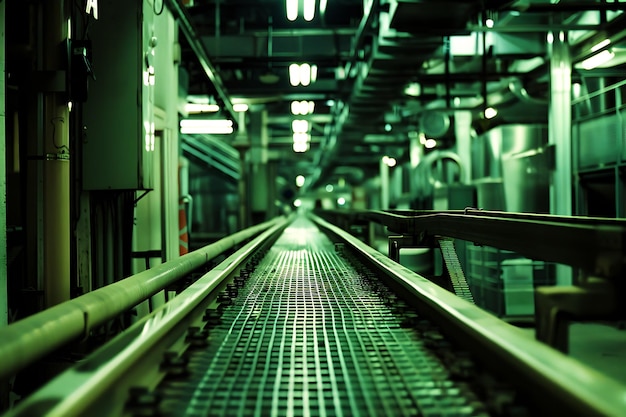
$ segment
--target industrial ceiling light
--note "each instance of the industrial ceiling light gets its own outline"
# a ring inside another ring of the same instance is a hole
[[[385,156],[382,158],[382,162],[389,167],[393,167],[396,166],[397,162],[397,161],[395,158],[387,156]]]
[[[311,68],[310,64],[305,63],[300,65],[299,70],[300,68],[300,81],[301,85],[306,86],[308,86],[311,82]]]
[[[314,113],[315,101],[292,101],[291,106],[291,110],[292,114],[297,115],[305,115]]]
[[[315,0],[304,0],[304,4],[303,15],[305,21],[309,22],[313,20],[315,13]]]
[[[185,103],[184,107],[184,111],[188,114],[192,114],[209,113],[217,112],[221,109],[217,104],[201,103]]]
[[[307,63],[299,64],[294,64],[289,65],[289,74],[290,84],[293,86],[299,86],[297,85],[308,86],[311,82],[315,82],[317,78],[317,65],[311,65]]]
[[[293,133],[307,133],[309,129],[309,122],[306,120],[301,120],[297,119],[292,121],[292,129]]]
[[[491,119],[495,117],[498,113],[496,109],[492,107],[487,107],[484,111],[484,115],[485,119]]]
[[[430,149],[432,149],[436,147],[437,145],[437,141],[434,139],[426,139],[424,143],[425,148]]]
[[[305,184],[306,180],[306,178],[302,175],[298,175],[295,180],[296,184],[297,187],[301,187]]]
[[[244,103],[236,103],[238,104],[233,104],[233,110],[236,112],[244,112],[248,111],[249,108],[248,104]]]
[[[181,134],[230,134],[234,132],[233,121],[226,119],[184,119],[180,121],[180,130]]]
[[[286,0],[286,9],[287,19],[290,21],[294,21],[296,20],[298,16],[299,2],[298,0]]]
[[[615,56],[614,52],[610,50],[604,50],[586,59],[581,62],[581,67],[586,70],[591,70],[607,63],[612,60]]]
[[[611,40],[607,38],[593,46],[594,47],[590,48],[591,52],[596,52],[604,48],[610,44],[611,42]]]
[[[294,63],[289,66],[289,75],[290,83],[292,86],[296,86],[300,84],[300,67],[299,65]]]

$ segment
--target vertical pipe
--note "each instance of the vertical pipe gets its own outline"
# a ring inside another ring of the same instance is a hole
[[[385,161],[382,158],[380,161],[380,175],[381,197],[381,205],[380,209],[385,210],[389,209],[389,167]]]
[[[8,304],[7,281],[7,250],[6,227],[6,141],[5,98],[5,38],[4,31],[0,31],[0,73],[2,76],[0,79],[0,90],[2,98],[0,101],[0,198],[0,327],[5,327],[8,323]],[[0,26],[5,28],[5,6],[6,2],[0,2]],[[4,394],[4,385],[0,389],[0,393]],[[0,405],[4,403],[4,398],[0,398]]]
[[[550,190],[550,214],[567,215],[572,215],[572,141],[571,90],[571,56],[565,33],[554,33],[549,44],[550,64],[550,98],[548,131],[549,143],[555,148],[555,168],[552,175]],[[558,264],[557,273],[557,285],[571,285],[572,277],[571,268]]]
[[[69,112],[65,92],[46,92],[44,98],[44,152],[46,156],[44,166],[44,282],[45,306],[49,307],[70,299],[70,174],[69,151]],[[50,0],[43,3],[44,29],[43,45],[44,68],[49,71],[61,71],[67,69],[68,6],[66,0]]]
[[[459,110],[454,112],[455,124],[455,132],[457,153],[462,161],[461,177],[460,179],[462,184],[470,184],[472,180],[472,168],[471,164],[472,160],[471,155],[471,130],[472,116],[471,111]]]

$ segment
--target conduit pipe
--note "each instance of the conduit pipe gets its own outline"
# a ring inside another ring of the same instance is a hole
[[[50,308],[0,329],[0,359],[0,380],[7,378],[39,359],[74,340],[87,337],[92,329],[116,317],[202,266],[215,257],[243,242],[269,229],[276,233],[287,225],[288,219],[283,216],[243,230],[197,250],[112,284]]]

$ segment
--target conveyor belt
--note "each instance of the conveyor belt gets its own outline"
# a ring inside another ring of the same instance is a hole
[[[288,228],[269,250],[245,283],[241,279],[237,297],[221,311],[220,317],[209,330],[208,348],[195,350],[189,359],[189,379],[165,381],[159,389],[163,397],[160,408],[164,415],[208,416],[241,415],[270,416],[374,416],[472,416],[488,414],[485,407],[460,377],[456,379],[432,349],[433,341],[441,339],[437,331],[420,319],[372,275],[344,257],[339,249],[308,220],[300,218]]]

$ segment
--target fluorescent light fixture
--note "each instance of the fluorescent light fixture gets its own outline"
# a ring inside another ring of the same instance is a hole
[[[484,110],[484,117],[487,119],[491,119],[495,117],[498,113],[497,110],[492,107],[489,107]]]
[[[296,143],[305,143],[310,141],[311,137],[308,133],[293,133],[293,142]]]
[[[297,64],[291,64],[289,67],[289,75],[290,83],[292,86],[296,86],[300,84],[300,66]]]
[[[306,120],[293,120],[292,123],[292,131],[295,133],[307,133],[309,129],[309,122]]]
[[[248,104],[244,103],[238,103],[233,105],[233,110],[236,112],[244,112],[248,111],[249,107]]]
[[[311,82],[311,68],[310,64],[306,63],[300,65],[299,69],[300,75],[300,84],[304,86],[308,86]]]
[[[291,106],[291,110],[292,114],[297,115],[305,115],[310,114],[314,112],[315,102],[313,101],[292,101]]]
[[[304,20],[308,22],[313,20],[315,13],[315,0],[304,0],[304,5],[303,14]]]
[[[581,65],[583,69],[589,70],[593,69],[607,63],[613,59],[615,55],[613,51],[607,50],[603,50],[597,54],[590,57],[582,61]]]
[[[216,104],[192,103],[187,103],[184,105],[184,109],[187,114],[210,113],[214,112],[218,112],[221,108]]]
[[[309,150],[310,146],[308,142],[294,142],[293,145],[293,151],[297,153],[303,153]]]
[[[319,10],[320,8],[320,14],[324,15],[327,7],[327,0],[320,0],[320,5]]]
[[[296,86],[300,85],[307,86],[312,82],[316,81],[317,77],[317,66],[306,63],[298,65],[294,63],[289,66],[289,73],[290,83],[292,86]]]
[[[286,0],[286,11],[287,19],[290,21],[294,21],[296,20],[298,16],[299,0]]]
[[[226,119],[183,119],[180,123],[180,130],[182,134],[230,134],[234,132],[233,121]]]
[[[606,39],[602,41],[593,46],[590,50],[592,51],[590,52],[595,52],[607,46],[611,43],[611,41],[610,39]]]

